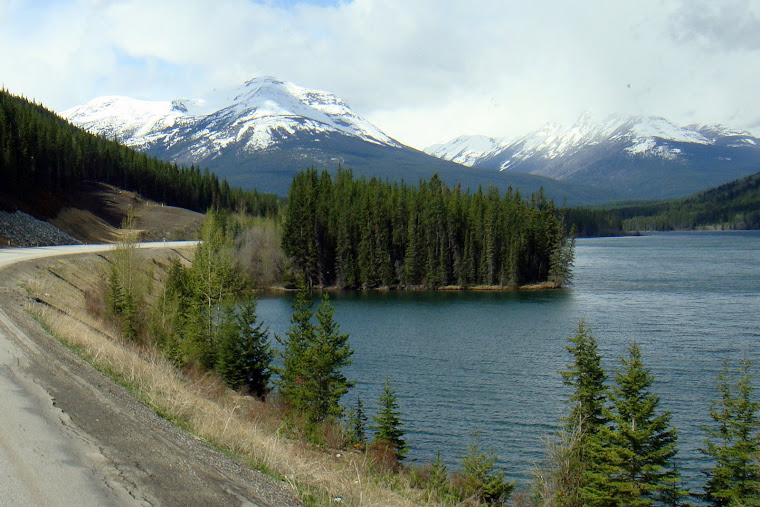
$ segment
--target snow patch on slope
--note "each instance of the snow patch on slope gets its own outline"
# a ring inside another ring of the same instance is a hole
[[[470,136],[461,136],[447,143],[435,144],[424,149],[425,153],[446,160],[468,166],[472,166],[475,162],[483,157],[497,152],[509,144],[506,140],[477,135]]]

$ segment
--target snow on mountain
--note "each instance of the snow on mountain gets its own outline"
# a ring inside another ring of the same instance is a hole
[[[122,140],[128,144],[135,145],[154,141],[157,134],[173,127],[187,115],[187,109],[175,106],[174,102],[166,101],[148,101],[119,96],[107,96],[96,98],[83,105],[73,107],[61,113],[64,118],[85,129],[108,137]],[[135,142],[138,138],[142,142]]]
[[[508,145],[507,140],[477,135],[461,136],[446,143],[432,145],[423,150],[430,155],[464,165],[471,166],[478,160],[487,155],[495,153],[499,151]]]
[[[546,124],[543,128],[510,142],[499,145],[494,139],[490,146],[483,139],[461,137],[443,145],[434,145],[424,151],[441,158],[453,160],[472,166],[533,173],[558,179],[566,179],[591,164],[612,156],[620,156],[674,160],[682,158],[685,146],[714,146],[719,144],[729,148],[756,146],[757,141],[750,133],[716,125],[691,125],[680,128],[662,117],[613,115],[601,120],[596,119],[591,113],[584,113],[571,125]]]
[[[374,144],[398,147],[402,146],[366,120],[352,112],[346,103],[331,93],[308,89],[270,77],[253,78],[239,88],[212,92],[207,99],[178,98],[172,101],[146,101],[122,97],[100,97],[62,112],[63,117],[90,131],[117,139],[124,144],[140,149],[154,148],[159,145],[168,149],[180,145],[184,146],[183,160],[191,160],[213,156],[231,144],[241,145],[246,152],[265,149],[286,138],[300,135],[317,136],[327,133],[338,133],[354,137]]]

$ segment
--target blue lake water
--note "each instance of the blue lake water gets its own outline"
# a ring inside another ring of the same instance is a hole
[[[356,352],[346,374],[358,383],[343,400],[346,405],[354,404],[358,394],[369,411],[373,411],[386,375],[397,392],[412,462],[431,462],[439,449],[445,461],[454,469],[477,434],[482,447],[494,450],[509,477],[528,483],[534,465],[544,457],[545,444],[567,409],[564,401],[568,394],[559,373],[571,359],[564,347],[582,317],[596,336],[609,377],[632,340],[639,342],[645,363],[656,377],[655,392],[661,396],[662,407],[673,412],[672,424],[678,429],[680,462],[688,487],[702,489],[702,470],[709,464],[698,450],[705,436],[699,426],[709,424],[709,405],[716,397],[716,379],[724,360],[739,360],[744,352],[755,362],[756,382],[760,372],[760,231],[669,233],[638,237],[578,239],[573,285],[563,290],[534,292],[345,292],[334,294],[335,317]],[[291,310],[289,296],[260,297],[259,316],[280,336],[288,329]]]

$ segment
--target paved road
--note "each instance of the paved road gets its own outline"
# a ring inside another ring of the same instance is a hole
[[[281,483],[239,464],[168,423],[46,333],[23,311],[24,295],[13,288],[19,275],[29,268],[18,262],[37,258],[110,250],[113,245],[83,245],[18,249],[0,249],[0,408],[0,505],[299,505],[290,490]],[[141,244],[143,248],[186,247],[188,242]]]
[[[40,247],[18,248],[0,248],[0,269],[11,264],[22,261],[48,257],[88,253],[94,253],[113,250],[115,248],[115,244],[98,244],[94,245],[72,245]],[[198,241],[175,241],[173,242],[156,242],[138,243],[137,248],[176,248],[194,245]]]

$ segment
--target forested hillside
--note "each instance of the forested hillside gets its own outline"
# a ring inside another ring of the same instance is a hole
[[[627,230],[661,230],[690,229],[706,227],[715,227],[727,229],[760,229],[760,173],[755,174],[696,194],[687,198],[640,206],[632,205],[613,210],[623,221],[623,227]]]
[[[354,179],[351,171],[340,171],[333,177],[326,171],[319,175],[315,169],[297,175],[291,187],[283,223],[283,248],[313,285],[347,288],[366,288],[394,286],[431,288],[454,285],[465,287],[476,285],[511,286],[548,282],[559,285],[567,278],[572,260],[572,242],[566,239],[559,210],[540,192],[524,200],[518,191],[509,190],[502,196],[494,186],[471,194],[462,192],[460,187],[449,188],[436,176],[416,187],[370,179]]]
[[[123,189],[137,191],[146,198],[198,211],[204,211],[210,207],[244,210],[254,214],[268,215],[278,212],[278,203],[275,196],[230,187],[228,183],[206,170],[201,171],[198,167],[180,168],[175,164],[164,162],[73,126],[46,108],[2,90],[0,94],[0,177],[3,183],[0,192],[21,202],[33,197],[39,198],[39,192],[53,192],[65,195],[75,190],[82,181],[91,180],[113,184]]]
[[[567,224],[575,225],[580,236],[593,236],[616,235],[639,231],[690,230],[704,228],[737,229],[760,229],[760,172],[741,179],[696,194],[686,198],[652,202],[630,203],[608,208],[572,208],[567,210]]]

